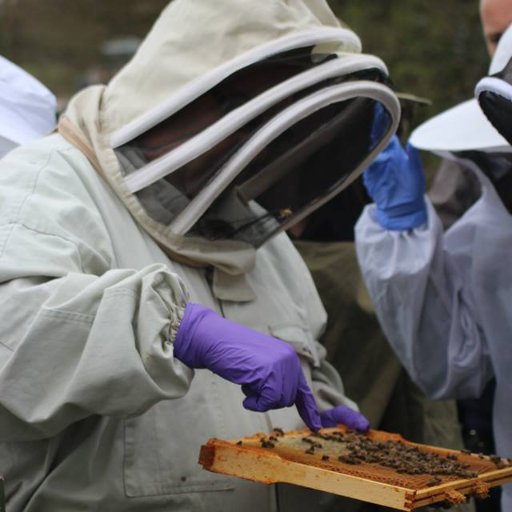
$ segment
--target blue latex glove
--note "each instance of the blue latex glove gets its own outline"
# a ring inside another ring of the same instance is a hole
[[[334,427],[339,424],[343,424],[351,429],[366,432],[369,428],[370,424],[367,418],[359,412],[352,409],[344,405],[340,405],[321,413],[321,423],[324,428]]]
[[[185,312],[174,343],[174,356],[191,368],[206,368],[227,380],[242,386],[242,391],[246,396],[242,405],[247,409],[260,412],[295,405],[302,419],[311,430],[318,431],[321,427],[320,417],[314,397],[306,381],[298,355],[290,345],[280,340],[255,331],[226,319],[206,307],[190,303],[186,307]]]
[[[370,196],[376,204],[376,220],[384,229],[393,230],[409,230],[427,222],[427,211],[424,197],[425,191],[425,180],[422,166],[418,151],[408,144],[405,151],[401,146],[399,139],[395,134],[390,141],[387,147],[381,152],[370,166],[364,171],[363,182]]]

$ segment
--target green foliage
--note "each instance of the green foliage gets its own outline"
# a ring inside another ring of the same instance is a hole
[[[66,97],[75,91],[84,75],[90,68],[104,65],[105,58],[101,53],[102,43],[113,38],[131,36],[144,37],[163,8],[168,4],[168,0],[140,0],[134,1],[116,0],[3,0],[0,3],[0,53],[28,70],[60,96]]]
[[[474,84],[486,71],[488,63],[479,21],[477,0],[448,0],[434,2],[427,0],[330,0],[330,5],[339,17],[356,31],[363,41],[364,50],[382,58],[388,67],[396,90],[411,93],[432,99],[432,106],[419,109],[418,122],[463,100],[472,96]],[[168,0],[3,0],[0,4],[0,53],[26,68],[59,95],[65,98],[75,91],[87,69],[105,65],[105,58],[101,53],[101,46],[107,40],[117,37],[133,36],[144,37]]]
[[[420,110],[416,124],[431,116],[473,96],[474,85],[486,72],[489,64],[479,19],[477,0],[444,0],[440,2],[425,0],[330,0],[330,4],[336,14],[361,37],[364,51],[381,57],[388,67],[395,89],[428,98],[433,102],[431,106]]]

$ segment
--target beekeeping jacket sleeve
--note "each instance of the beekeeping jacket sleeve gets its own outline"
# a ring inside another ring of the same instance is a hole
[[[18,439],[50,436],[70,424],[90,415],[126,415],[140,413],[160,399],[178,397],[185,393],[192,371],[173,358],[172,342],[184,308],[186,293],[178,277],[160,264],[129,270],[112,268],[115,256],[96,206],[79,179],[67,180],[66,190],[48,186],[60,181],[67,168],[66,153],[52,152],[46,161],[39,161],[35,150],[31,153],[25,151],[23,159],[17,150],[7,157],[2,170],[12,174],[11,187],[2,187],[0,205],[3,223],[0,227],[0,302],[3,315],[0,338],[0,437],[4,439],[14,436]],[[89,166],[84,156],[80,165]],[[128,240],[123,250],[131,251]]]
[[[491,223],[492,207],[481,200],[463,218],[461,222],[455,224],[445,236],[440,221],[430,203],[428,205],[428,224],[415,229],[406,231],[386,231],[373,219],[373,205],[366,208],[356,227],[357,253],[364,277],[385,334],[412,377],[427,394],[436,398],[459,396],[478,396],[492,374],[490,357],[482,313],[487,307],[482,301],[483,296],[473,286],[483,261],[488,259],[490,252],[485,246],[475,246],[479,235],[485,232],[484,224]],[[479,211],[484,211],[485,215],[479,216]]]

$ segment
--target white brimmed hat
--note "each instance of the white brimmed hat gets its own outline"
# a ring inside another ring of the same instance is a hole
[[[511,152],[512,148],[505,138],[497,131],[484,114],[477,100],[473,98],[462,103],[430,119],[415,129],[410,138],[410,143],[419,149],[439,153],[465,151]],[[493,74],[503,68],[512,54],[512,32],[510,27],[502,37],[490,65],[489,74]]]
[[[31,75],[5,58],[0,57],[0,156],[8,150],[20,144],[24,144],[49,133],[56,127],[56,98],[47,88]]]

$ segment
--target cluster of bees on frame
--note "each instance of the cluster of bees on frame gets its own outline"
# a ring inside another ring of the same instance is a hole
[[[451,453],[444,455],[422,450],[415,446],[411,446],[400,441],[391,440],[381,441],[373,440],[365,434],[351,431],[344,433],[337,430],[330,433],[312,433],[300,439],[304,445],[304,453],[311,455],[319,455],[322,461],[336,460],[344,464],[355,465],[366,463],[380,465],[394,470],[399,473],[414,475],[430,475],[434,477],[425,485],[434,486],[442,482],[441,476],[454,476],[462,478],[477,478],[478,473],[469,469],[469,464],[459,461],[456,453]],[[260,437],[259,441],[262,448],[274,449],[284,435],[283,429],[275,428],[271,434]],[[512,459],[504,459],[495,455],[474,454],[466,450],[460,452],[491,461],[498,469],[512,466]],[[241,445],[242,441],[237,442]]]

